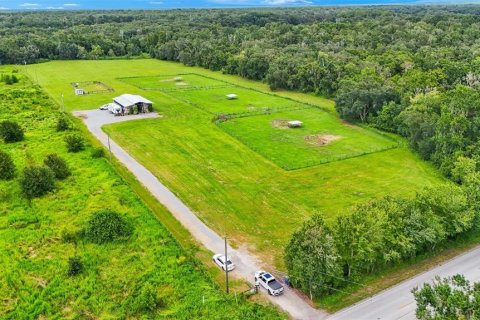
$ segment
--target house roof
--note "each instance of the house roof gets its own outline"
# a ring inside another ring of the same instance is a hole
[[[131,106],[136,104],[139,103],[152,104],[153,106],[153,102],[141,96],[137,95],[128,94],[124,94],[120,96],[112,99],[115,101],[115,102],[125,107]]]

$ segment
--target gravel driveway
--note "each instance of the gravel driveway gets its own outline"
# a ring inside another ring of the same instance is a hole
[[[167,188],[148,170],[112,140],[110,138],[110,146],[113,155],[134,174],[139,181],[152,193],[197,240],[201,244],[209,250],[215,253],[222,253],[224,249],[224,241],[221,237],[208,227],[178,198]],[[103,125],[125,121],[158,118],[159,114],[153,113],[115,117],[107,111],[95,110],[73,112],[74,115],[81,118],[91,133],[108,148],[108,137],[102,130]],[[326,318],[328,314],[321,310],[315,309],[293,290],[286,288],[285,293],[281,296],[276,297],[268,296],[269,300],[288,313],[292,318],[305,320]],[[229,275],[243,278],[253,285],[255,271],[260,269],[260,263],[256,258],[243,249],[236,250],[229,247],[229,256],[236,265],[236,269]],[[262,293],[266,294],[265,290],[261,289]]]

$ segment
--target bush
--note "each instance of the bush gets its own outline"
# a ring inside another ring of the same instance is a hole
[[[54,174],[56,179],[62,180],[66,178],[71,175],[71,172],[67,165],[67,164],[64,159],[63,159],[56,154],[49,154],[44,161],[44,164],[52,170]]]
[[[68,275],[71,276],[75,276],[79,274],[83,271],[83,264],[80,257],[76,256],[75,257],[71,257],[69,260],[69,264]]]
[[[102,210],[94,213],[90,219],[85,230],[85,237],[88,241],[99,244],[110,242],[129,237],[133,231],[133,227],[117,212],[110,210]]]
[[[56,128],[57,131],[65,131],[69,129],[69,122],[65,116],[61,116],[57,121]]]
[[[15,142],[22,141],[24,137],[24,133],[22,129],[17,123],[10,121],[7,120],[0,123],[0,136],[1,136],[5,143],[10,143]]]
[[[72,152],[75,153],[80,151],[84,149],[84,142],[82,137],[78,135],[70,135],[65,138],[65,140],[68,152]]]
[[[135,314],[137,314],[149,312],[153,312],[156,308],[158,304],[157,294],[154,286],[149,283],[145,283],[140,289],[130,302],[129,309]]]
[[[13,178],[15,173],[15,166],[12,159],[10,155],[0,150],[0,180],[9,180]]]
[[[22,192],[26,198],[30,199],[42,196],[54,190],[54,181],[55,177],[53,172],[50,168],[46,167],[32,166],[25,169],[20,179],[20,183]]]
[[[100,158],[104,157],[104,155],[105,153],[103,148],[102,147],[98,147],[93,149],[91,154],[93,158]]]

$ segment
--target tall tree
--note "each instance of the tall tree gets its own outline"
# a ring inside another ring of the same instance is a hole
[[[313,296],[317,297],[325,293],[329,293],[333,287],[337,285],[342,274],[339,262],[339,258],[330,229],[326,226],[321,216],[317,214],[303,224],[302,228],[293,234],[285,250],[285,263],[292,284]]]

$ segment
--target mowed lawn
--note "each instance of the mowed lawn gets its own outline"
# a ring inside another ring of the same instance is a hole
[[[283,248],[292,233],[301,223],[315,212],[320,212],[329,222],[355,204],[386,195],[411,195],[424,186],[438,183],[443,180],[434,169],[403,147],[303,169],[288,171],[281,168],[224,131],[212,121],[212,114],[161,91],[145,91],[134,85],[125,83],[117,78],[136,76],[159,76],[194,72],[267,92],[268,88],[262,84],[197,68],[153,60],[53,62],[35,66],[39,83],[55,98],[61,103],[61,93],[64,92],[65,107],[70,111],[97,107],[115,95],[127,92],[141,94],[155,102],[156,108],[164,118],[111,125],[105,128],[108,133],[170,188],[197,213],[199,217],[220,234],[227,234],[234,245],[243,246],[260,255],[265,262],[283,270]],[[69,82],[95,80],[104,82],[115,89],[116,93],[76,97],[68,86]],[[281,92],[277,94],[331,109],[333,105],[331,101],[318,97],[296,93]],[[336,134],[354,137],[357,128],[348,133],[342,132]],[[30,75],[35,74],[32,70],[28,70]]]
[[[198,88],[206,88],[219,87],[232,86],[231,84],[221,81],[195,74],[178,74],[176,75],[165,75],[141,77],[128,77],[120,79],[125,82],[133,85],[145,90],[159,90],[163,91],[182,90],[190,90]]]
[[[271,114],[237,118],[217,123],[221,128],[244,143],[252,149],[283,168],[289,170],[301,168],[344,159],[397,147],[399,142],[389,137],[383,136],[370,129],[365,129],[342,122],[333,114],[314,108],[277,112]],[[287,123],[292,120],[298,120],[304,122],[301,128],[289,128]]]

